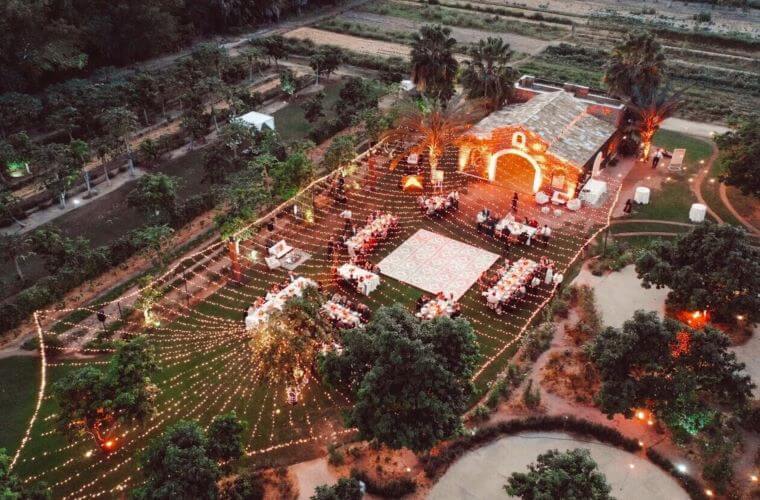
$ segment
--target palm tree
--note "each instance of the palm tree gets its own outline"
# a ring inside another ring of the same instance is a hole
[[[611,93],[620,97],[627,97],[632,98],[636,89],[646,94],[655,90],[662,81],[665,63],[665,57],[662,48],[651,33],[634,33],[628,35],[625,41],[614,48],[606,65],[606,69],[603,81],[609,88]]]
[[[414,103],[405,107],[400,114],[396,125],[383,134],[383,138],[396,148],[398,154],[392,160],[390,165],[391,171],[395,168],[400,160],[411,154],[427,153],[431,170],[431,178],[438,165],[438,161],[449,147],[453,146],[463,133],[469,129],[473,120],[473,113],[466,112],[462,107],[455,104],[445,107],[438,101],[424,101],[420,104]],[[472,111],[480,111],[483,103],[477,102]],[[410,140],[412,145],[407,145]]]
[[[451,98],[454,92],[454,82],[459,64],[453,56],[453,51],[456,41],[451,35],[451,29],[438,25],[425,25],[413,37],[411,54],[412,78],[419,91],[431,97],[445,101]]]
[[[508,65],[513,53],[509,45],[500,38],[489,37],[485,40],[479,40],[478,44],[470,49],[471,60],[467,63],[462,75],[462,83],[466,90],[469,98],[484,98],[488,103],[491,110],[498,109],[508,100],[512,93],[514,83],[519,77],[518,71]]]
[[[683,95],[686,89],[682,89],[672,93],[668,87],[659,87],[643,92],[634,87],[632,98],[625,102],[632,119],[630,132],[636,135],[640,138],[643,158],[648,158],[652,140],[660,125],[665,119],[673,115],[683,103]]]

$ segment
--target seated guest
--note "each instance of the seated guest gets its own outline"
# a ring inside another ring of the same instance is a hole
[[[361,321],[365,323],[369,321],[371,314],[369,307],[362,303],[359,303],[356,308],[356,309],[360,316]]]
[[[529,235],[526,233],[528,232],[522,231],[518,236],[518,242],[522,244],[526,244],[529,238]]]
[[[453,309],[451,314],[451,318],[456,318],[460,316],[461,316],[462,312],[461,311],[461,305],[457,302],[455,302],[452,307]]]
[[[539,286],[541,283],[541,279],[536,275],[534,275],[531,281],[531,287],[535,288]]]
[[[422,295],[415,301],[416,309],[417,311],[421,310],[421,309],[426,303],[425,297],[426,296]]]

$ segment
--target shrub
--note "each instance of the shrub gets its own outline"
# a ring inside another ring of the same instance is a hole
[[[254,472],[244,472],[231,481],[224,483],[219,490],[219,496],[220,500],[259,500],[264,498],[265,489],[264,486],[264,481],[260,473]]]
[[[534,391],[532,388],[533,379],[529,379],[527,384],[523,392],[523,401],[526,407],[530,409],[536,409],[540,404],[541,400],[540,389],[536,388]]]
[[[701,483],[696,479],[688,475],[683,474],[678,471],[669,460],[662,455],[653,448],[646,449],[646,456],[656,465],[679,481],[692,499],[699,500],[705,500],[708,498]]]
[[[523,351],[523,358],[527,358],[535,362],[541,354],[549,348],[552,340],[556,332],[556,328],[554,323],[544,322],[529,331],[524,337],[522,341]]]
[[[377,481],[370,478],[365,472],[358,469],[351,469],[351,477],[357,480],[364,482],[368,493],[386,498],[399,498],[414,493],[417,488],[417,484],[413,479],[406,477],[391,479],[383,483]]]
[[[491,412],[488,406],[480,405],[475,408],[473,412],[473,419],[481,421],[487,420]]]
[[[339,450],[335,444],[330,444],[328,447],[328,464],[335,466],[342,466],[345,462],[345,457],[343,453]]]

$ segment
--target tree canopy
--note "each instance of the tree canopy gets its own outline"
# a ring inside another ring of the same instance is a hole
[[[244,430],[244,425],[234,412],[218,415],[213,419],[208,429],[207,434],[208,441],[206,449],[209,457],[217,461],[225,462],[238,459],[243,455],[243,449],[242,434]]]
[[[92,365],[71,372],[53,385],[53,394],[58,403],[57,424],[60,431],[72,437],[84,434],[90,434],[100,446],[113,437],[115,429],[119,424],[144,421],[153,414],[155,398],[158,389],[149,379],[157,370],[154,352],[144,337],[137,337],[128,342],[120,344],[104,371]]]
[[[461,76],[462,83],[467,92],[469,98],[483,98],[488,102],[491,109],[497,109],[507,102],[513,91],[515,81],[519,78],[519,72],[508,64],[513,54],[509,45],[500,38],[489,37],[485,40],[479,40],[477,44],[470,49],[471,60],[467,62]]]
[[[155,221],[166,221],[171,217],[174,212],[176,204],[178,178],[161,173],[149,173],[140,178],[137,182],[135,187],[128,195],[127,199],[128,205],[137,208],[147,219]]]
[[[454,83],[459,65],[453,55],[453,51],[457,41],[451,36],[451,29],[440,25],[424,25],[413,37],[411,55],[412,79],[419,91],[430,97],[444,101],[451,98],[454,93]]]
[[[671,319],[660,320],[655,312],[637,311],[632,319],[625,322],[621,329],[608,328],[593,339],[588,349],[589,356],[599,372],[602,383],[597,399],[600,409],[611,418],[618,413],[630,418],[639,408],[648,408],[672,429],[684,435],[694,435],[714,420],[720,407],[738,411],[743,409],[750,398],[753,385],[742,364],[729,349],[729,339],[719,331],[710,327],[695,331]]]
[[[321,361],[320,370],[327,383],[345,385],[356,392],[358,400],[348,416],[348,423],[358,428],[362,439],[376,439],[393,448],[407,447],[415,451],[427,450],[441,440],[451,436],[461,427],[460,416],[466,407],[467,398],[471,392],[470,377],[478,358],[476,341],[471,325],[464,319],[439,318],[428,322],[421,322],[399,304],[379,309],[365,328],[345,331],[343,335],[344,349],[343,354],[327,353]]]
[[[511,475],[505,488],[508,494],[527,500],[549,499],[551,498],[571,500],[614,500],[610,494],[611,488],[587,449],[574,449],[563,452],[556,450],[551,450],[538,456],[536,462],[529,465],[527,473],[516,472]]]
[[[737,315],[744,316],[751,323],[756,323],[760,318],[760,252],[751,245],[744,230],[733,225],[704,222],[674,241],[657,241],[636,260],[636,270],[645,288],[653,286],[670,288],[667,298],[668,305],[677,309],[691,311],[707,310],[714,318],[724,321],[733,321]]]
[[[358,480],[354,478],[340,478],[336,484],[331,486],[327,485],[322,485],[317,487],[314,494],[309,498],[312,500],[360,500],[364,497]]]
[[[216,480],[220,477],[221,472],[216,462],[207,455],[207,439],[198,423],[191,421],[180,421],[167,429],[162,436],[153,440],[141,458],[142,469],[146,480],[144,485],[134,490],[133,497],[137,499],[162,499],[193,498],[216,499],[218,494]]]
[[[0,497],[4,500],[46,500],[51,498],[51,493],[48,489],[45,483],[24,483],[10,470],[11,459],[6,453],[5,448],[0,448]]]
[[[751,195],[756,198],[760,198],[760,142],[760,119],[756,116],[738,125],[737,129],[715,137],[716,142],[720,150],[718,160],[722,173],[720,178],[722,182],[729,186],[737,187],[744,195]]]
[[[604,82],[613,94],[622,97],[632,98],[636,92],[647,96],[660,86],[664,78],[665,57],[662,47],[652,33],[644,32],[637,33],[629,33],[621,43],[614,47],[605,68]]]

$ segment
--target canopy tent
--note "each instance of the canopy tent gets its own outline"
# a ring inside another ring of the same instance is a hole
[[[233,118],[233,121],[250,127],[254,127],[260,131],[265,126],[275,131],[274,117],[265,114],[252,111],[243,115]]]

